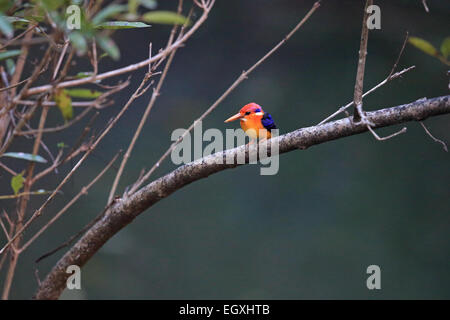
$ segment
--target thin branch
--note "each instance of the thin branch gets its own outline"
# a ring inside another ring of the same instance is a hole
[[[9,239],[10,241],[10,233],[7,229],[2,220],[0,216],[0,224],[3,231],[8,241]]]
[[[33,183],[54,170],[58,169],[57,168],[61,163],[60,159],[61,159],[63,152],[63,151],[64,150],[60,149],[57,156],[52,165],[40,172],[36,174],[33,178]]]
[[[28,54],[29,50],[29,44],[25,43],[24,43],[21,48],[21,53],[17,60],[15,69],[11,82],[11,86],[13,86],[13,88],[11,91],[11,95],[15,97],[16,91],[16,87],[14,87],[17,83],[18,84],[21,77]],[[30,40],[31,40],[34,32],[33,31],[35,26],[25,35],[24,39],[25,41]]]
[[[96,99],[92,101],[76,101],[72,102],[72,107],[93,107],[100,108],[99,104]],[[28,106],[33,105],[35,104],[35,100],[18,100],[16,104]],[[46,101],[42,103],[42,106],[46,106],[55,107],[58,105],[53,101]]]
[[[422,0],[422,3],[426,12],[429,13],[429,9],[427,5],[426,0]]]
[[[406,126],[405,128],[404,126],[401,130],[394,133],[388,136],[382,137],[381,137],[372,129],[370,125],[367,126],[367,127],[374,137],[379,141],[384,141],[392,138],[398,135],[406,132],[407,130]]]
[[[52,80],[55,80],[59,71],[60,67],[65,55],[67,50],[70,43],[68,40],[67,40],[64,45],[63,49],[61,53],[56,66],[53,73]]]
[[[46,68],[50,58],[51,52],[50,46],[46,51],[41,61],[34,69],[31,76],[30,76],[25,84],[15,99],[21,100],[24,94],[28,89],[31,84],[35,81],[42,72],[42,70]],[[0,117],[14,108],[17,103],[13,100],[8,105],[3,107],[0,111]],[[19,65],[19,61],[16,67],[16,71],[13,76],[13,81],[17,73],[17,69]],[[17,90],[15,86],[12,90],[12,95]],[[1,155],[4,151],[3,149],[0,153]],[[28,33],[27,36],[32,34],[33,33]],[[12,85],[13,84],[17,83],[12,81]],[[45,90],[43,93],[46,94]]]
[[[421,120],[420,123],[423,128],[428,135],[429,136],[436,142],[441,144],[442,145],[445,152],[448,152],[448,149],[446,143],[443,141],[434,137]]]
[[[37,25],[37,24],[33,25],[32,25],[29,27],[24,31],[15,37],[5,42],[0,48],[0,50],[2,50],[13,43],[14,42],[31,31],[38,26]]]
[[[92,109],[92,107],[89,107],[84,110],[78,115],[70,121],[66,122],[62,125],[55,127],[47,128],[43,128],[42,131],[44,133],[49,133],[61,131],[71,126],[85,117]],[[26,135],[30,135],[38,133],[40,131],[37,129],[29,129],[31,130],[24,131],[20,131],[16,133],[14,133],[18,136]]]
[[[23,196],[34,195],[42,195],[51,193],[53,191],[32,191],[28,192],[23,192],[11,195],[0,195],[0,199],[14,199],[19,198]]]
[[[121,151],[119,151],[112,159],[91,182],[82,188],[77,195],[70,200],[57,214],[38,231],[18,250],[22,252],[28,248],[41,234],[57,220],[83,195],[87,194],[88,190],[106,173],[116,160],[119,155]]]
[[[2,88],[1,87],[0,92],[11,90],[9,89],[15,88],[21,85],[21,84],[25,83],[29,81],[31,77],[29,77],[13,85],[10,85],[4,88]],[[47,69],[42,69],[40,73],[41,74],[43,74],[46,70]],[[19,101],[18,104],[20,104]]]
[[[15,136],[17,132],[19,132],[32,116],[39,106],[43,97],[40,97],[36,102],[34,106],[32,106],[28,112],[24,115],[21,117],[19,122],[15,127],[12,134],[8,137],[0,149],[0,155],[2,155],[9,147],[12,143]]]
[[[400,51],[394,64],[391,70],[391,71],[388,76],[388,80],[389,78],[390,80],[393,75],[403,54],[405,48],[409,38],[409,33],[407,30],[405,37],[405,38]]]
[[[405,73],[415,68],[415,66],[411,66],[407,68],[395,73],[395,74],[389,76],[372,88],[362,95],[363,98],[377,90],[379,88],[391,81],[401,76]],[[335,112],[317,124],[319,125],[323,124],[334,118],[339,114],[343,112],[350,107],[354,105],[354,101],[351,101],[346,105],[340,108]]]
[[[355,107],[354,112],[354,121],[357,122],[361,121],[361,120],[367,124],[362,107],[362,100],[363,88],[365,69],[366,58],[367,54],[368,32],[368,27],[367,23],[369,15],[367,8],[373,4],[373,0],[367,0],[365,5],[362,24],[360,45],[359,54],[358,65],[355,84],[354,93],[354,103]]]
[[[0,167],[4,169],[6,171],[10,173],[11,175],[15,176],[18,174],[13,170],[11,169],[1,162],[0,163]]]

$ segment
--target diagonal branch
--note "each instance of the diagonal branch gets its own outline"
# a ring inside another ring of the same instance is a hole
[[[175,170],[143,187],[126,199],[117,199],[107,211],[105,215],[90,228],[66,254],[60,259],[40,285],[35,295],[35,299],[57,299],[65,288],[67,277],[66,268],[70,265],[82,266],[113,236],[132,221],[145,210],[149,208],[159,201],[169,196],[176,191],[193,182],[207,177],[212,174],[238,166],[240,164],[220,164],[218,160],[234,157],[239,153],[246,149],[245,145],[202,158],[180,167]],[[365,132],[369,129],[363,122],[354,123],[351,117],[342,119],[315,126],[300,129],[272,139],[276,139],[279,145],[279,153],[284,153],[299,149],[305,149],[311,146]],[[374,128],[386,127],[410,121],[421,121],[429,117],[441,115],[450,113],[450,95],[424,100],[419,100],[412,103],[366,113],[367,119],[374,123]],[[257,146],[253,145],[246,152],[246,158],[248,161],[248,153]]]

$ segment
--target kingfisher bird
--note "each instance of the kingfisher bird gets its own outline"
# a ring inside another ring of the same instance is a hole
[[[225,123],[237,120],[240,120],[241,127],[248,136],[253,140],[261,139],[262,140],[271,138],[271,130],[276,129],[277,128],[271,115],[263,110],[258,104],[254,103],[250,103],[241,108],[242,109],[238,113],[224,121]]]

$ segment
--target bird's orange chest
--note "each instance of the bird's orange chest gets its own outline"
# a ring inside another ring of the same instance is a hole
[[[254,115],[244,118],[247,120],[241,120],[240,123],[241,127],[246,133],[249,137],[253,139],[260,138],[260,132],[266,138],[270,138],[270,132],[267,132],[267,131],[262,124],[261,120],[263,116],[259,115]],[[261,132],[259,131],[262,130]]]

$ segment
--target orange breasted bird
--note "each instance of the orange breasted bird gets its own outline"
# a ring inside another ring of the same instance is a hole
[[[258,104],[254,103],[250,103],[241,108],[242,109],[238,113],[224,121],[227,122],[232,122],[230,121],[240,120],[241,127],[251,139],[271,139],[271,130],[277,128],[271,115],[263,110]]]

